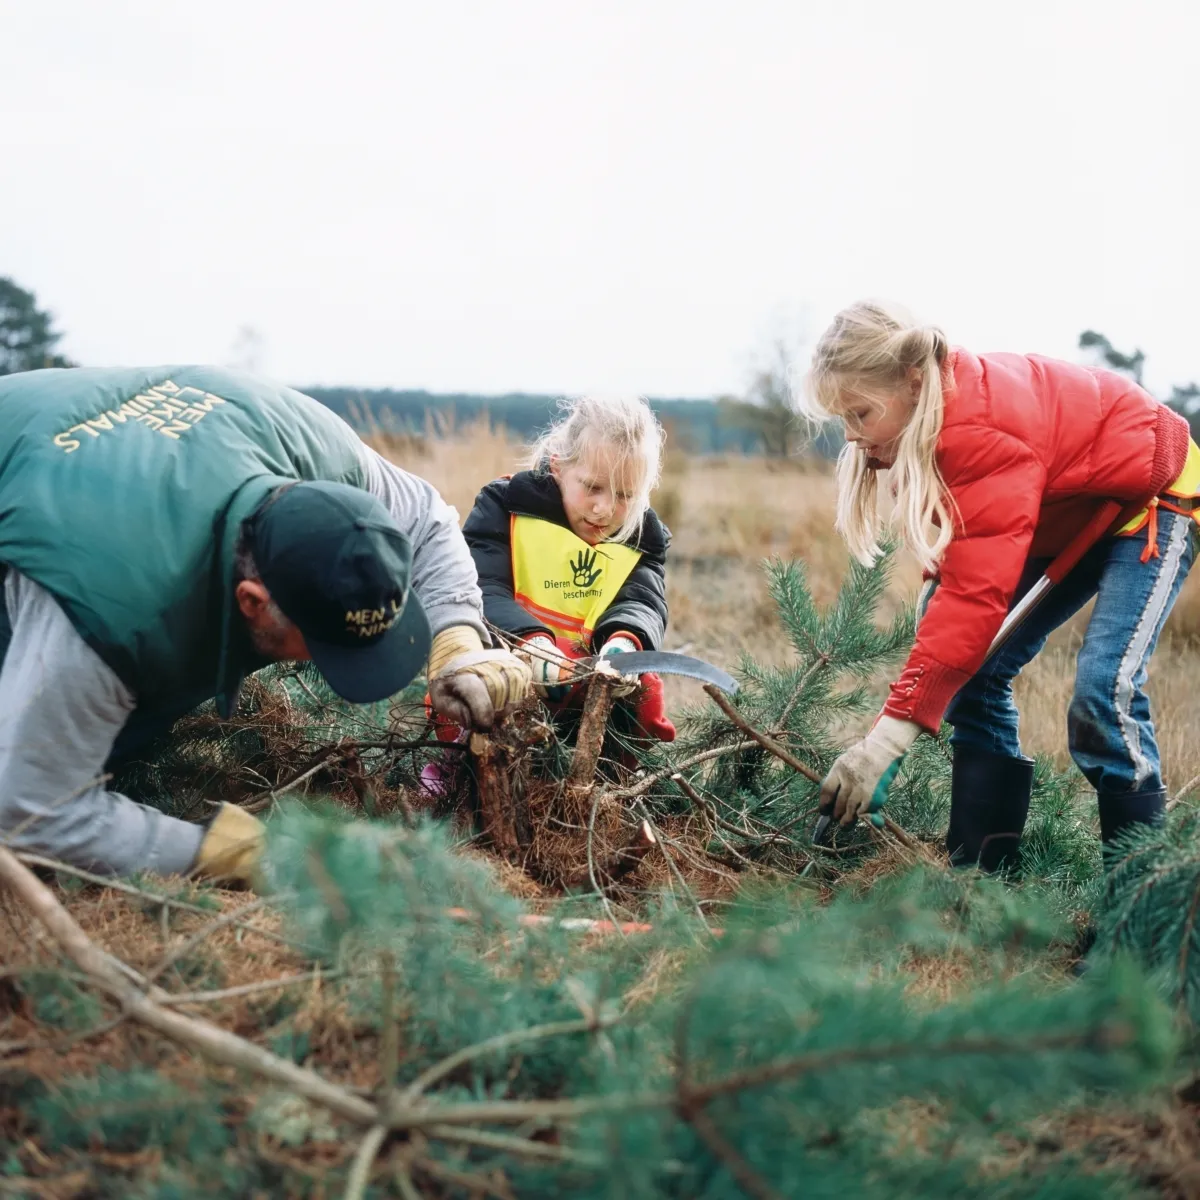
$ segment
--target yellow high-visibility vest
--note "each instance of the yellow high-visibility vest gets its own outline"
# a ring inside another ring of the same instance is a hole
[[[1189,439],[1189,449],[1183,470],[1174,482],[1165,489],[1153,504],[1179,512],[1171,504],[1172,499],[1183,501],[1192,500],[1200,496],[1200,450],[1195,441]],[[1118,531],[1121,534],[1131,534],[1137,532],[1145,526],[1150,516],[1150,511],[1148,507],[1140,512]],[[1188,505],[1186,510],[1200,523],[1200,509]]]
[[[588,544],[563,525],[531,516],[511,514],[510,541],[515,600],[532,616],[571,642],[587,642],[601,618],[641,558],[641,552],[621,543]]]

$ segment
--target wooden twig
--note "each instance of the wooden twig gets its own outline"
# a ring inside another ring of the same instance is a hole
[[[605,861],[593,864],[592,872],[585,871],[578,878],[567,881],[566,888],[571,891],[588,882],[593,882],[595,886],[606,891],[635,871],[651,848],[656,844],[656,836],[649,823],[643,820],[629,844],[613,853]]]
[[[89,978],[93,985],[118,1002],[124,1014],[185,1045],[213,1061],[257,1074],[360,1124],[375,1124],[379,1116],[376,1107],[316,1074],[201,1019],[172,1012],[136,988],[115,970],[47,887],[5,847],[0,847],[0,881],[27,907],[68,956]]]
[[[393,1178],[400,1196],[402,1200],[423,1200],[414,1183],[407,1163],[403,1158],[398,1158],[393,1169]]]
[[[592,1167],[602,1167],[605,1161],[602,1156],[583,1151],[574,1150],[551,1142],[533,1141],[523,1137],[506,1135],[490,1131],[465,1129],[454,1125],[432,1124],[423,1128],[424,1134],[435,1139],[496,1150],[538,1160],[574,1163]]]
[[[1174,796],[1168,802],[1166,806],[1166,811],[1169,812],[1179,805],[1184,798],[1195,788],[1200,784],[1200,775],[1196,775],[1178,790]]]
[[[411,1165],[422,1173],[439,1182],[452,1184],[461,1189],[474,1200],[478,1197],[490,1196],[497,1200],[513,1200],[513,1193],[507,1188],[502,1189],[493,1181],[483,1176],[456,1169],[425,1154],[417,1154],[411,1158]]]
[[[147,900],[156,905],[168,905],[180,910],[211,918],[213,914],[212,909],[187,901],[148,890],[114,877],[98,875],[64,862],[29,852],[17,851],[13,854],[22,864],[55,870],[93,884]],[[305,952],[314,952],[316,948],[294,940],[286,936],[238,919],[230,924],[265,938]],[[289,894],[281,892],[273,895],[272,900],[278,903],[286,900]]]
[[[156,982],[175,963],[195,950],[209,937],[223,928],[240,924],[245,917],[262,909],[268,902],[268,897],[261,897],[251,903],[223,914],[210,922],[165,955],[146,977],[149,983]]]
[[[685,1118],[717,1159],[721,1161],[744,1191],[757,1200],[784,1200],[783,1195],[767,1182],[724,1135],[716,1124],[703,1108],[699,1107],[692,1111],[686,1111]]]
[[[823,782],[821,775],[799,759],[774,739],[753,727],[720,690],[711,684],[704,684],[704,690],[717,704],[735,726],[789,766],[818,786]],[[909,850],[917,854],[922,854],[920,843],[884,813],[884,827]]]
[[[587,873],[590,884],[599,897],[613,927],[620,931],[621,938],[625,936],[605,889],[601,885],[596,866],[594,848],[595,824],[602,794],[597,792],[592,797],[587,825],[585,849]]]
[[[714,747],[691,756],[672,765],[640,778],[636,783],[623,788],[606,790],[605,795],[608,800],[624,800],[644,795],[656,784],[685,770],[733,753],[748,749],[757,744],[754,738]]]
[[[159,1001],[162,1005],[173,1007],[184,1005],[217,1003],[228,1000],[287,987],[346,978],[348,973],[336,969],[325,971],[317,970],[229,987],[224,989],[167,995]],[[365,977],[368,972],[355,972],[353,978]]]
[[[344,1200],[363,1200],[369,1181],[372,1167],[389,1131],[387,1126],[380,1124],[372,1127],[364,1137],[354,1157],[343,1194]]]
[[[343,743],[339,742],[323,748],[314,755],[308,766],[274,787],[242,806],[247,812],[257,813],[273,805],[276,798],[306,781],[332,762],[346,753]]]
[[[494,1036],[458,1050],[422,1072],[400,1094],[400,1102],[408,1104],[416,1100],[435,1083],[444,1078],[466,1062],[512,1045],[554,1037],[609,1028],[619,1022],[620,1017],[603,1018],[597,1017],[547,1023]]]
[[[652,822],[644,801],[638,800],[635,806],[640,812],[644,822],[651,831],[655,841],[659,846],[669,869],[690,901],[705,929],[712,936],[714,931],[707,920],[694,894],[684,879],[682,874],[669,852],[664,840],[658,835]]]

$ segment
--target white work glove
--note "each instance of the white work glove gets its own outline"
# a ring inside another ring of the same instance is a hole
[[[819,807],[822,814],[831,814],[844,826],[850,825],[859,817],[869,817],[876,826],[883,826],[881,810],[892,782],[905,755],[921,731],[921,726],[882,714],[868,735],[847,750],[836,760],[821,786]]]
[[[601,650],[599,657],[603,660],[616,659],[620,654],[640,651],[641,647],[632,636],[624,633],[616,633],[607,640]],[[612,688],[614,698],[621,698],[633,694],[640,685],[640,677],[636,674],[620,674],[620,682]],[[620,673],[619,660],[610,663],[614,671]]]
[[[430,701],[436,712],[464,728],[485,731],[491,729],[496,718],[527,695],[531,683],[530,667],[507,650],[484,650],[479,633],[472,627],[459,625],[443,630],[434,637],[429,659],[428,674]]]
[[[544,633],[533,635],[525,639],[515,654],[530,665],[533,691],[542,699],[557,702],[565,698],[569,686],[567,682],[573,672],[572,660],[559,650],[553,638]]]

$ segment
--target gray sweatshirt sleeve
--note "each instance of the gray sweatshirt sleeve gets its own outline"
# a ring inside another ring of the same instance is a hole
[[[112,745],[136,704],[131,692],[79,635],[50,593],[17,572],[9,569],[3,590],[13,634],[0,670],[0,834],[11,847],[40,853],[101,874],[126,874],[148,871],[165,875],[184,873],[192,866],[205,831],[201,826],[174,819],[106,789],[100,779]]]
[[[461,531],[456,510],[445,501],[431,484],[393,464],[364,443],[361,448],[368,491],[382,502],[413,543],[413,586],[423,605],[434,634],[452,625],[469,625],[477,629],[486,645],[490,642],[483,619],[482,597],[475,566]]]

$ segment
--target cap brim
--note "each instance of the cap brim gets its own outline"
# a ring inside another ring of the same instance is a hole
[[[410,589],[403,613],[393,626],[378,640],[363,646],[341,646],[306,638],[306,643],[314,664],[332,689],[343,699],[356,704],[374,703],[388,698],[403,690],[425,667],[431,646],[432,636],[427,616],[414,591]]]

